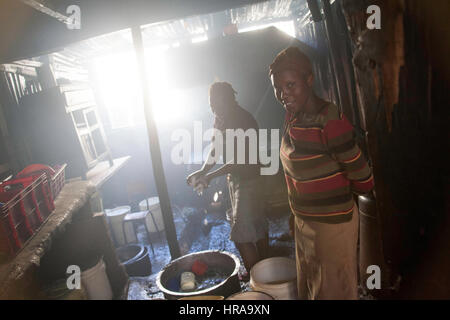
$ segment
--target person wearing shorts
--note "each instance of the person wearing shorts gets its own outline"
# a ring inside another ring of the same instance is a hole
[[[219,145],[218,140],[214,136],[212,142],[213,147],[209,152],[208,157],[200,170],[190,174],[187,178],[188,184],[195,186],[202,185],[207,187],[211,180],[220,176],[227,175],[232,211],[230,219],[231,225],[230,239],[234,242],[243,260],[247,273],[243,277],[244,281],[248,279],[248,273],[254,264],[268,256],[268,224],[264,214],[263,178],[260,174],[260,166],[258,162],[250,163],[248,140],[245,145],[245,162],[241,163],[236,159],[237,153],[237,142],[234,143],[235,152],[232,161],[228,161],[226,154],[226,144],[231,141],[226,141],[226,130],[258,130],[258,125],[254,117],[237,103],[235,96],[236,92],[228,82],[215,82],[210,86],[209,95],[211,108],[215,118],[214,127],[215,131],[221,133],[223,145]],[[215,171],[209,172],[216,164],[216,152],[220,152],[224,160],[224,164]]]

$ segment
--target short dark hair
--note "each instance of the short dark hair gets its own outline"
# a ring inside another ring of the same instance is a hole
[[[299,48],[295,47],[288,47],[277,54],[275,58],[269,68],[269,77],[273,74],[285,70],[295,70],[299,72],[303,75],[308,76],[312,73],[312,65],[310,60],[307,55],[302,52]]]
[[[233,88],[231,84],[227,82],[215,82],[213,83],[212,83],[209,89],[209,95],[212,96],[216,96],[218,95],[225,98],[231,98],[235,99],[235,94],[237,93]]]

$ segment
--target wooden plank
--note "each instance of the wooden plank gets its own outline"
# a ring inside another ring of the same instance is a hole
[[[5,264],[0,264],[0,297],[5,297],[16,281],[22,278],[29,269],[34,266],[38,266],[41,258],[50,247],[53,239],[55,235],[64,230],[65,226],[72,221],[72,217],[89,199],[91,195],[95,192],[95,188],[87,181],[76,181],[78,182],[68,183],[64,186],[55,202],[55,209],[46,222],[23,249],[12,260]]]
[[[20,60],[16,61],[12,64],[17,65],[18,65],[30,67],[37,68],[42,66],[42,62],[26,59],[24,60]]]
[[[19,97],[18,97],[15,89],[14,78],[13,74],[14,73],[9,72],[5,73],[11,97],[13,98],[15,104],[18,105]]]
[[[20,98],[22,98],[24,94],[24,88],[22,86],[21,78],[19,77],[21,77],[18,73],[17,75],[16,73],[15,78],[17,85],[17,90]]]
[[[4,64],[0,65],[0,71],[7,72],[24,75],[24,76],[37,77],[37,73],[35,68],[34,67],[24,66],[13,64]]]
[[[166,232],[165,232],[172,260],[178,258],[181,254],[177,238],[173,215],[169,198],[162,160],[157,128],[152,113],[152,108],[147,77],[146,76],[144,49],[141,30],[141,26],[133,26],[132,29],[133,42],[137,59],[141,82],[142,92],[144,104],[144,110],[149,141],[153,143],[149,143],[150,153],[157,191],[159,196],[163,220]]]
[[[131,156],[127,156],[119,158],[113,160],[113,166],[110,166],[109,161],[103,161],[98,163],[95,167],[88,171],[86,175],[88,180],[98,189],[114,175],[131,159]]]
[[[66,107],[66,112],[69,113],[73,112],[77,110],[91,108],[96,106],[91,103],[93,102],[86,102],[77,105],[69,106],[71,107]]]

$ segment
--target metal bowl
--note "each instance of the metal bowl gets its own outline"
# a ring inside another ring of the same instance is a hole
[[[125,267],[126,271],[129,276],[149,276],[151,273],[151,264],[147,247],[141,245],[135,244],[131,244],[124,246],[120,247],[116,250],[118,257],[120,261]]]
[[[228,296],[241,290],[238,274],[240,263],[238,258],[234,255],[228,252],[215,250],[207,250],[186,255],[174,260],[163,268],[157,276],[156,283],[158,287],[163,293],[166,299],[175,300],[185,297],[191,297],[205,295],[212,295],[228,297]],[[227,270],[227,278],[220,283],[211,287],[202,290],[190,292],[183,292],[173,291],[168,288],[169,281],[176,277],[183,272],[191,270],[192,265],[196,260],[200,260],[206,262],[209,269],[219,268],[222,270]]]

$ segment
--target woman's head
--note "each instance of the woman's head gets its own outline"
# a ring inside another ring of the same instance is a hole
[[[214,114],[220,117],[224,115],[231,107],[235,106],[236,102],[235,96],[236,92],[232,87],[230,83],[226,82],[214,82],[209,89],[209,99],[211,108]]]
[[[278,101],[282,103],[286,110],[293,113],[296,113],[303,110],[309,98],[313,93],[313,80],[314,80],[311,63],[308,57],[296,47],[290,47],[280,52],[275,58],[270,67],[269,75],[271,79],[275,95]]]

